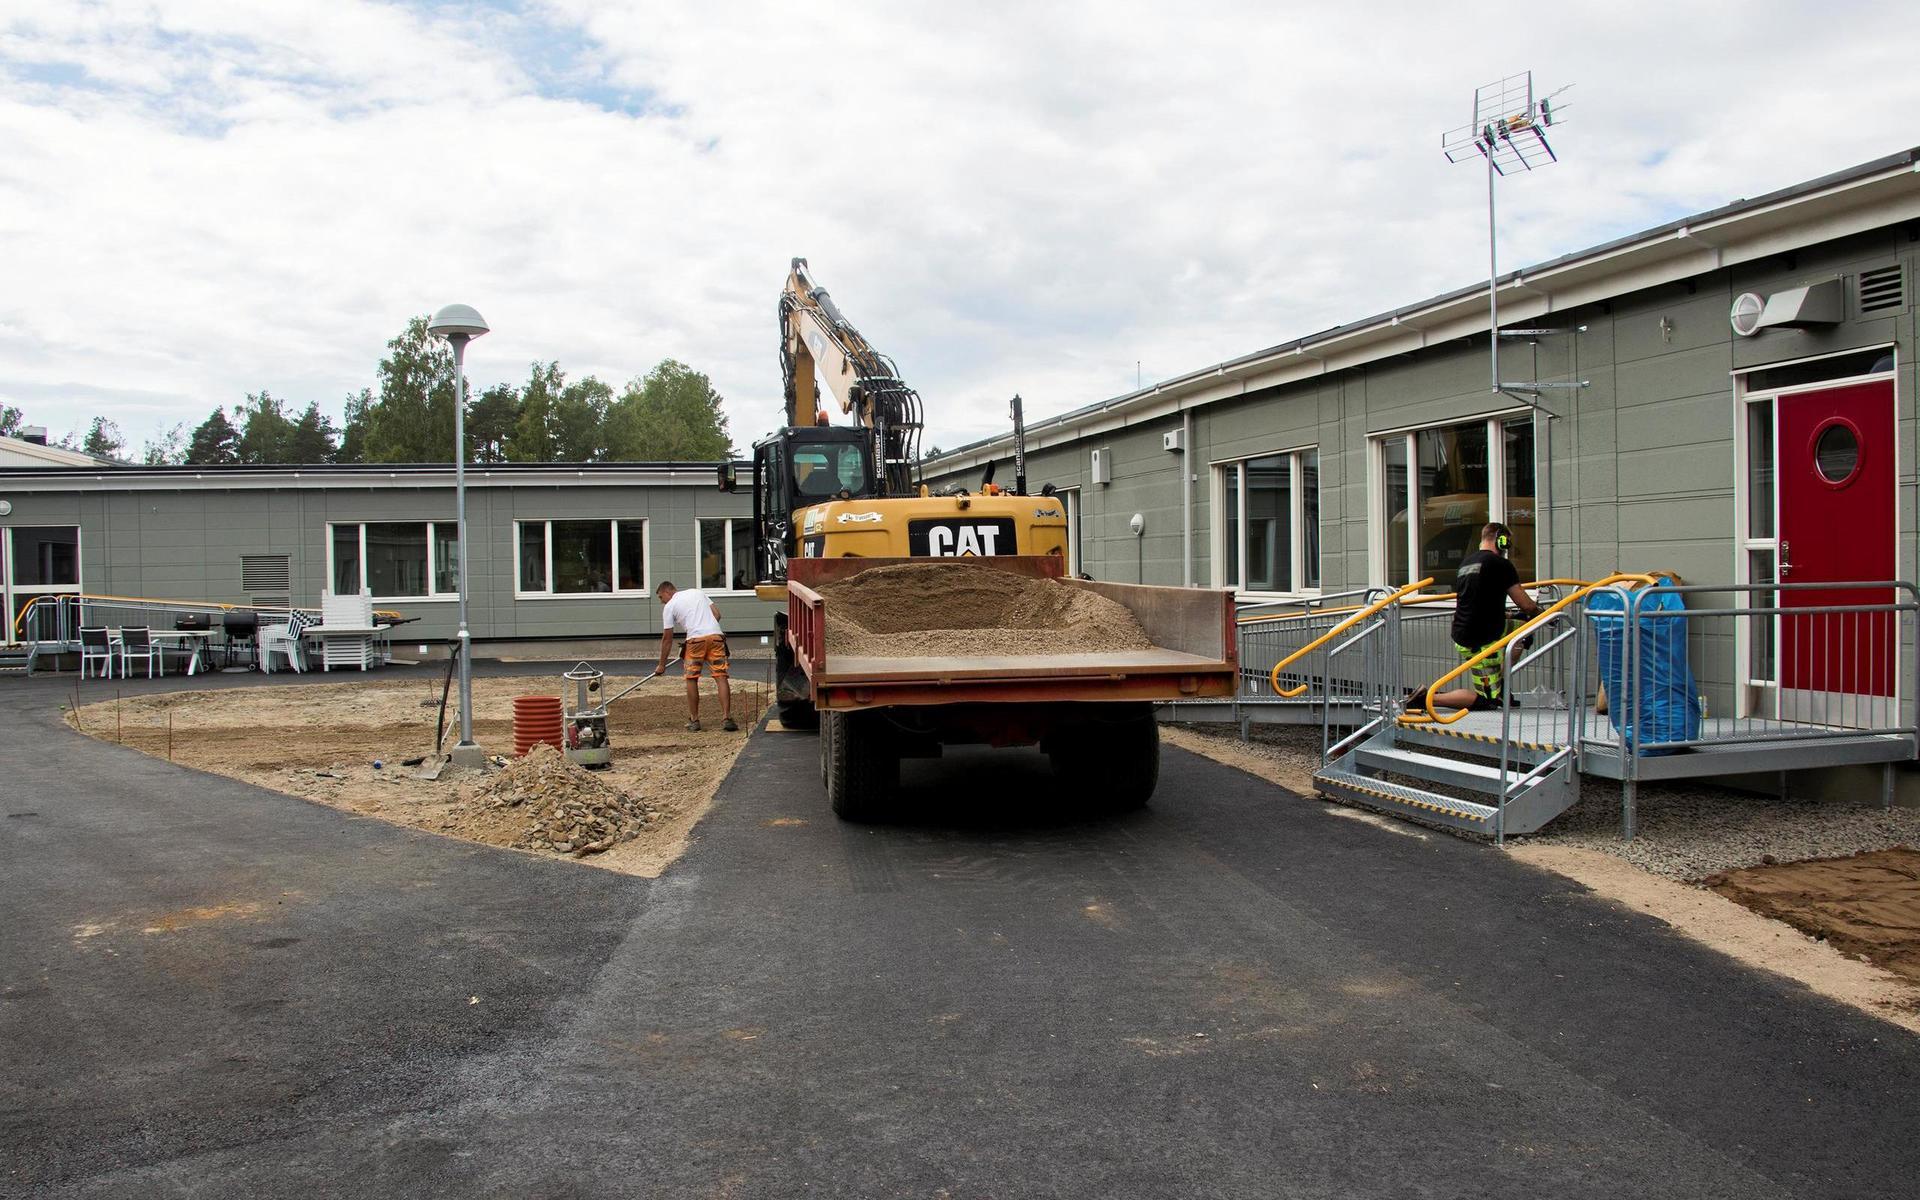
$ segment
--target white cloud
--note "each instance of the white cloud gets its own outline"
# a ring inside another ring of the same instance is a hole
[[[477,385],[520,376],[535,357],[618,381],[673,355],[715,376],[743,442],[778,420],[773,302],[790,255],[807,254],[820,280],[928,399],[931,441],[950,444],[1002,428],[1006,396],[1019,389],[1037,418],[1129,388],[1137,359],[1149,381],[1471,282],[1484,270],[1480,177],[1439,158],[1439,131],[1462,122],[1473,85],[1525,65],[1547,84],[1574,81],[1558,166],[1504,190],[1503,261],[1516,266],[1906,147],[1920,84],[1899,60],[1920,26],[1911,5],[1748,4],[1741,17],[1642,2],[1497,19],[1435,16],[1438,6],[1224,4],[1180,11],[1142,3],[971,6],[553,3],[476,9],[289,0],[271,5],[90,3],[0,18],[0,254],[12,285],[0,294],[0,395],[59,431],[103,413],[138,437],[259,389],[331,407],[362,385],[405,318],[456,298],[478,305],[497,329],[469,355]]]

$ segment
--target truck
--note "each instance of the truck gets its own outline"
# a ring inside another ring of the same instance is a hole
[[[901,759],[937,756],[949,745],[1040,746],[1064,781],[1116,811],[1145,805],[1156,787],[1160,748],[1154,705],[1168,701],[1232,696],[1238,683],[1232,591],[1111,583],[1067,576],[1067,511],[1049,486],[1029,495],[1024,464],[1024,424],[1019,397],[1014,397],[1015,477],[1011,488],[993,483],[991,467],[976,489],[952,486],[935,491],[918,478],[922,403],[889,359],[871,346],[795,258],[779,303],[786,425],[754,444],[751,470],[756,594],[786,604],[775,616],[774,688],[780,720],[787,728],[819,728],[821,773],[834,814],[849,821],[875,820],[894,810]],[[930,558],[954,560],[968,570],[1000,572],[1093,592],[1121,606],[1139,625],[1151,646],[1119,652],[884,656],[828,652],[828,600],[818,589],[870,569]],[[833,426],[818,393],[820,381],[852,422]],[[722,489],[739,489],[745,464],[726,464],[719,475]]]

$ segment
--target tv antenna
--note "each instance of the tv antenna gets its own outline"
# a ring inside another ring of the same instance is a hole
[[[1498,268],[1496,209],[1496,180],[1508,175],[1541,169],[1559,161],[1546,133],[1561,122],[1564,105],[1555,101],[1567,90],[1566,86],[1544,96],[1536,96],[1531,70],[1481,86],[1475,90],[1472,123],[1443,133],[1441,147],[1449,162],[1484,160],[1487,183],[1487,220],[1489,244],[1490,380],[1492,392],[1513,394],[1537,408],[1531,397],[1550,387],[1579,388],[1583,383],[1502,384],[1499,371]],[[1542,330],[1526,330],[1526,336],[1538,335]]]

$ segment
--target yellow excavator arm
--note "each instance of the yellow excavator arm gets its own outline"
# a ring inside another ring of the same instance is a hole
[[[825,289],[812,282],[805,258],[794,258],[779,301],[783,379],[788,427],[808,428],[827,423],[818,385],[824,383],[841,413],[852,416],[856,424],[872,431],[880,495],[902,495],[912,493],[922,415],[919,395],[900,378],[892,360],[874,348],[844,316]]]

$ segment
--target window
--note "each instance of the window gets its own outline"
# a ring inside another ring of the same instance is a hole
[[[517,522],[514,542],[516,554],[516,598],[536,598],[604,594],[644,594],[647,588],[647,537],[645,521],[634,519],[560,519]]]
[[[1316,449],[1304,449],[1220,464],[1215,467],[1215,494],[1222,516],[1216,583],[1244,592],[1287,593],[1318,589],[1320,578],[1318,514],[1318,455]]]
[[[856,497],[866,490],[866,465],[864,448],[856,443],[813,443],[796,446],[792,453],[792,467],[795,493],[804,500],[824,500],[845,491]]]
[[[1375,438],[1375,467],[1383,520],[1376,534],[1377,572],[1388,586],[1401,586],[1430,575],[1436,588],[1451,591],[1460,561],[1479,547],[1481,527],[1493,520],[1505,523],[1514,531],[1511,557],[1524,579],[1535,573],[1536,504],[1534,431],[1529,414],[1484,419]]]
[[[8,531],[11,545],[11,582],[14,587],[26,589],[76,589],[79,581],[79,528],[75,526],[19,526]]]
[[[458,588],[458,523],[448,522],[376,522],[330,525],[328,577],[336,594],[355,594],[365,589],[377,598],[416,599],[457,597]]]
[[[696,522],[700,565],[699,587],[708,591],[748,591],[756,583],[752,520],[743,519],[703,519]]]

